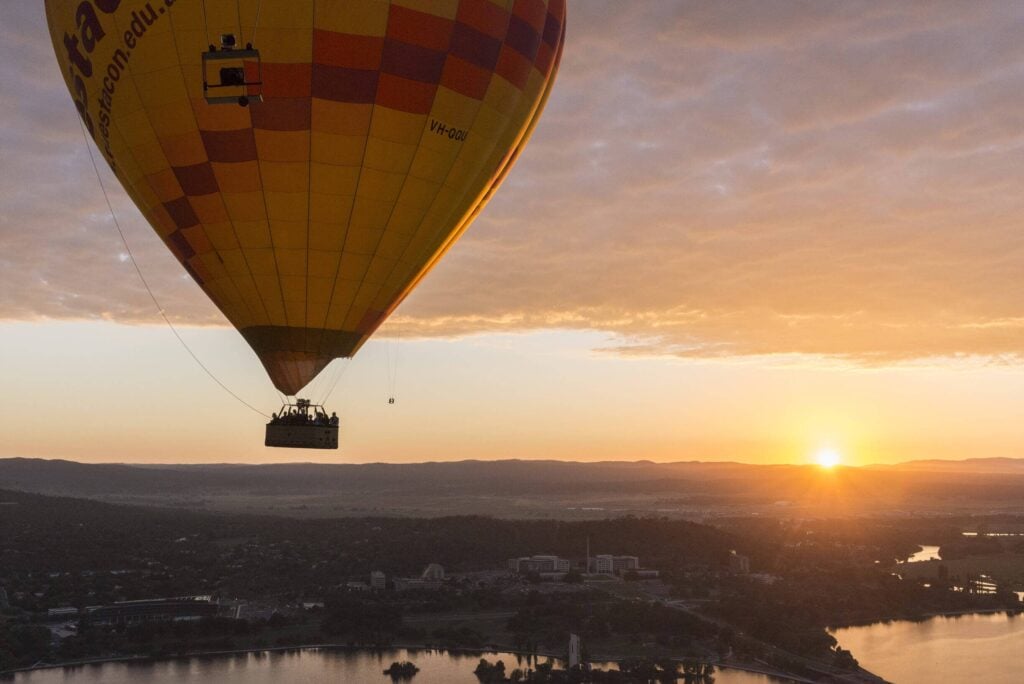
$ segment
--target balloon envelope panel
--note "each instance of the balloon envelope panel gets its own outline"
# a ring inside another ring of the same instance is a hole
[[[529,136],[553,82],[564,37],[565,0],[186,0],[46,0],[47,16],[58,61],[85,125],[129,194],[174,255],[255,350],[278,389],[293,396],[333,359],[353,355],[469,224],[496,189]],[[252,104],[208,104],[202,82],[217,80],[201,57],[224,34],[234,35],[239,48],[252,41],[260,56],[242,61]]]

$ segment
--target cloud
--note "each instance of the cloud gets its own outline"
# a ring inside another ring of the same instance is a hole
[[[42,3],[2,3],[0,11],[0,165],[0,319],[100,319],[145,323],[159,321],[157,311],[140,283],[104,199],[88,154],[82,130],[53,55]],[[188,277],[132,205],[100,157],[96,159],[130,246],[160,294],[163,306],[180,320],[209,324],[225,324],[222,316]]]
[[[861,3],[849,2],[631,3],[590,1],[570,3],[567,45],[554,95],[528,149],[484,214],[399,311],[388,329],[416,335],[453,335],[556,327],[607,330],[621,351],[703,357],[806,353],[874,364],[936,356],[987,355],[1013,360],[1024,354],[1024,111],[1024,9],[1017,2]],[[95,185],[37,7],[4,5],[0,40],[4,163],[0,215],[0,317],[104,317],[132,321],[152,320],[155,313],[137,284]],[[126,221],[130,239],[172,313],[180,319],[216,323],[219,316],[137,217]],[[119,215],[132,216],[125,199],[118,199]]]

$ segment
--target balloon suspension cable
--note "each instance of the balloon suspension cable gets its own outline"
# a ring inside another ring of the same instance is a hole
[[[397,385],[397,379],[399,360],[399,350],[397,346],[397,341],[394,337],[390,337],[385,340],[387,363],[387,380],[388,404],[394,404],[395,400]]]
[[[323,405],[323,397],[333,378],[337,375],[338,367],[333,368],[328,374],[326,366],[304,389],[305,393],[317,404]]]
[[[240,2],[242,0],[236,0],[236,18],[238,26],[238,37],[240,42],[243,37],[243,29],[241,17]],[[244,43],[241,44],[244,45]]]
[[[239,402],[269,420],[270,416],[247,402],[229,388],[220,380],[214,374],[197,356],[182,337],[165,312],[148,283],[134,256],[114,210],[97,164],[84,123],[79,119],[86,148],[106,204],[121,240],[139,278],[161,317],[184,348],[201,369],[217,384],[226,392]]]
[[[348,370],[352,362],[351,359],[343,362],[339,370],[333,379],[329,389],[320,402],[321,405],[327,402],[337,386]]]
[[[253,29],[252,36],[251,34],[250,42],[255,46],[256,38],[256,33],[258,29],[260,16],[262,5],[262,0],[259,0],[257,7]]]
[[[201,5],[204,27],[205,36],[207,45],[212,45],[210,38],[209,30],[206,7],[206,0],[201,0]]]

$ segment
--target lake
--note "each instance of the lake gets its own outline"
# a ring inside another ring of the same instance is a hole
[[[906,562],[912,563],[915,562],[922,562],[932,560],[940,560],[939,550],[940,546],[922,545],[921,550],[913,554],[907,558]]]
[[[404,649],[371,652],[323,649],[298,650],[199,657],[132,663],[116,662],[65,668],[57,668],[20,673],[5,682],[17,684],[180,684],[277,684],[281,682],[301,682],[305,684],[335,684],[339,682],[364,682],[389,684],[392,680],[381,672],[394,661],[411,660],[422,670],[411,680],[411,684],[480,684],[472,672],[482,655],[431,651],[408,651]],[[782,681],[761,675],[732,670],[721,670],[715,674],[715,684],[770,684]],[[487,653],[482,656],[492,662],[499,658],[505,663],[507,673],[519,666],[516,655],[507,653]]]
[[[1019,684],[1024,676],[1024,615],[986,614],[931,618],[922,622],[900,621],[839,629],[833,632],[842,647],[851,650],[862,666],[874,673],[896,684],[931,684],[937,682],[983,682],[987,684]]]

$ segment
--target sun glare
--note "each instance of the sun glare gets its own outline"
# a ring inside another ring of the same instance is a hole
[[[825,448],[818,451],[815,455],[815,461],[820,467],[828,469],[835,467],[841,462],[841,455],[837,450],[830,448]]]

